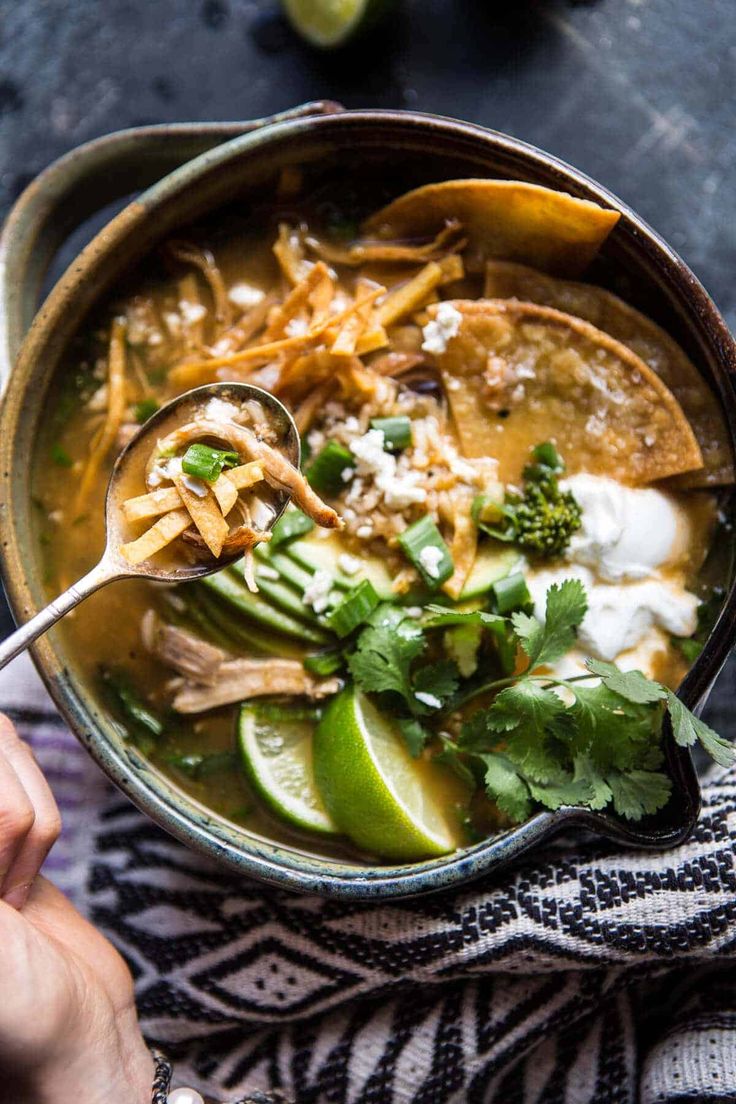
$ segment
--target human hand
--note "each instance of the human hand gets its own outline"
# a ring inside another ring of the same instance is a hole
[[[36,872],[59,832],[59,813],[50,791],[29,750],[19,740],[8,720],[0,715],[0,963],[0,1104],[149,1104],[154,1065],[138,1027],[131,974],[122,959],[109,942],[77,913],[65,897]]]

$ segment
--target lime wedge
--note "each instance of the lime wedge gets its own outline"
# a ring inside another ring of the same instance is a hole
[[[314,775],[325,805],[335,824],[361,848],[388,859],[415,860],[445,854],[460,845],[459,819],[455,808],[467,793],[458,794],[459,781],[434,763],[411,757],[400,735],[387,717],[381,714],[367,698],[351,686],[331,701],[317,727],[314,737]]]
[[[284,0],[284,6],[288,17],[295,29],[306,41],[319,48],[328,49],[343,45],[358,32],[375,22],[387,5],[387,0]]]
[[[254,788],[271,810],[279,817],[297,828],[325,834],[336,834],[337,830],[325,808],[315,783],[312,761],[312,744],[314,721],[301,719],[286,720],[260,715],[257,705],[245,704],[241,707],[238,724],[238,747],[244,769]]]

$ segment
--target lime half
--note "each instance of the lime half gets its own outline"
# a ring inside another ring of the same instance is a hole
[[[377,19],[387,5],[387,0],[284,0],[284,6],[288,17],[297,32],[312,45],[325,49],[334,48],[342,45]]]
[[[442,768],[428,761],[411,757],[399,733],[387,718],[360,692],[350,686],[331,701],[316,729],[314,739],[314,775],[321,795],[332,819],[359,847],[386,858],[411,861],[452,852],[459,844],[459,825],[455,808],[464,795],[458,794],[458,781]]]
[[[238,747],[244,769],[254,788],[271,810],[282,819],[297,828],[325,834],[336,834],[337,830],[325,808],[315,784],[312,759],[313,720],[300,719],[275,719],[259,712],[258,706],[245,704],[241,707],[238,724]]]

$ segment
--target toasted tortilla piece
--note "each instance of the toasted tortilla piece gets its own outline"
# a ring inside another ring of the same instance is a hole
[[[435,236],[447,220],[459,220],[468,241],[468,251],[471,256],[519,261],[558,275],[575,276],[581,274],[595,256],[620,217],[618,212],[605,209],[590,201],[579,199],[566,193],[519,181],[467,179],[428,184],[407,193],[369,217],[362,227],[363,233],[391,239],[411,239]]]
[[[677,400],[655,373],[630,349],[584,321],[551,308],[512,300],[453,301],[453,306],[463,315],[457,335],[449,339],[446,350],[435,358],[441,372],[463,451],[470,457],[490,455],[499,461],[499,479],[517,484],[532,447],[548,439],[556,443],[571,473],[581,471],[608,475],[630,485],[640,485],[703,467],[698,442]]]
[[[735,476],[727,426],[716,398],[694,365],[675,341],[654,322],[609,291],[593,285],[556,279],[529,267],[509,262],[489,261],[486,267],[485,295],[489,298],[514,298],[555,308],[585,320],[624,344],[639,356],[663,381],[673,393],[682,407],[699,442],[704,462],[704,470],[675,477],[678,485],[691,487],[733,484]]]

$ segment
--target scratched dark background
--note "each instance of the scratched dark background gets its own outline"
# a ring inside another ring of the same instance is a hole
[[[105,132],[149,122],[250,118],[310,99],[330,96],[351,107],[406,107],[457,116],[513,134],[542,147],[589,173],[633,206],[684,256],[714,297],[732,327],[736,325],[736,13],[734,0],[404,0],[374,37],[336,55],[321,55],[300,43],[269,0],[0,0],[0,218],[28,181],[49,162],[72,147]],[[732,736],[731,703],[736,689],[736,665],[730,665],[721,677],[709,708],[711,722]],[[0,637],[10,629],[11,621],[0,599]]]

